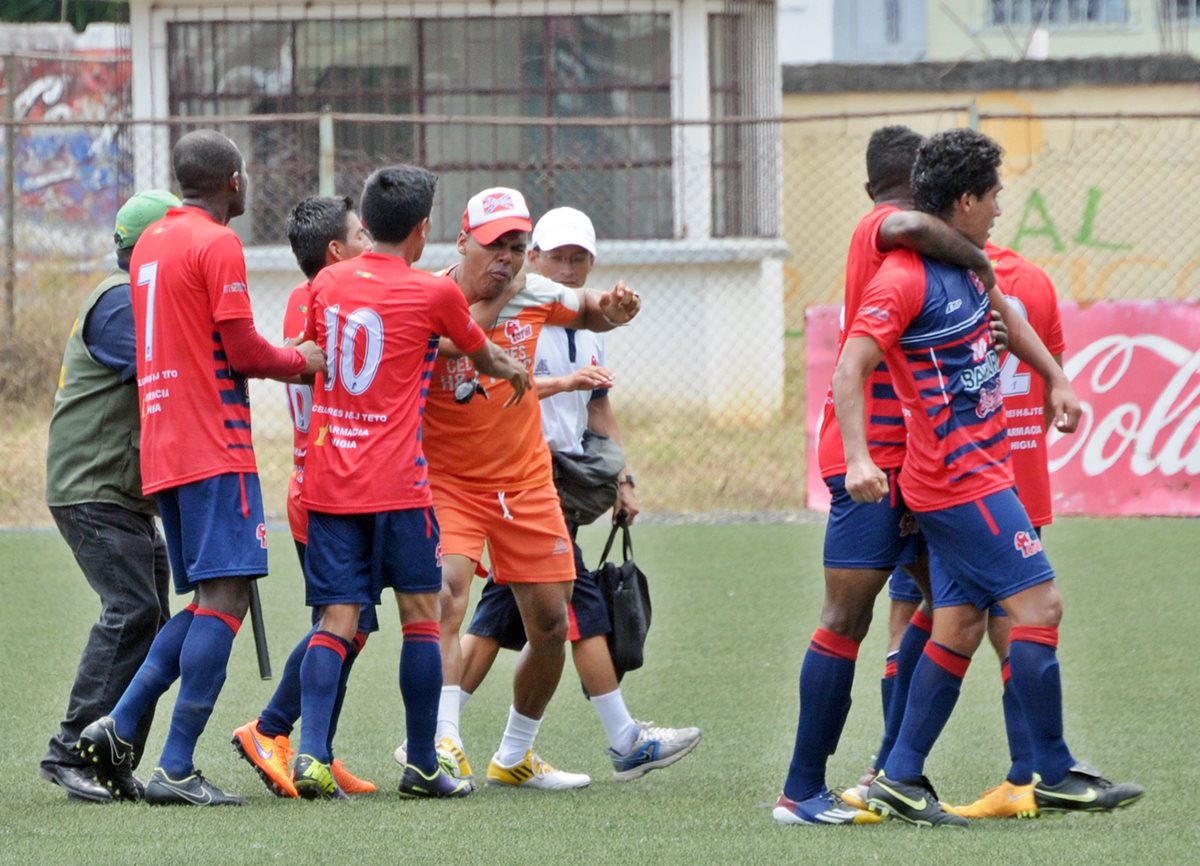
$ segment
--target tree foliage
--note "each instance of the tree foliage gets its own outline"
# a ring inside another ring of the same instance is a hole
[[[0,0],[0,22],[54,22],[65,21],[81,32],[90,22],[128,22],[129,2],[106,2],[102,0],[38,0]]]

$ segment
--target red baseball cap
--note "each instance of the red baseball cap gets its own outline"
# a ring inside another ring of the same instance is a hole
[[[510,188],[496,187],[483,190],[470,199],[462,219],[462,230],[472,235],[481,245],[488,245],[504,234],[511,231],[531,232],[533,226],[525,199],[519,191]]]

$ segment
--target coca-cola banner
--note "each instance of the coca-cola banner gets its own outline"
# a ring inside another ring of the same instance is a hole
[[[1063,364],[1082,404],[1083,415],[1078,431],[1069,435],[1049,434],[1047,442],[1055,513],[1063,515],[1200,515],[1200,303],[1184,301],[1120,301],[1081,305],[1065,301],[1061,306],[1067,348]],[[808,420],[807,506],[826,511],[830,501],[817,464],[816,435],[835,359],[840,307],[828,305],[809,308],[806,313]]]

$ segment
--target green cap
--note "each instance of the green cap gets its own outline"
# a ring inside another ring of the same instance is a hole
[[[118,249],[131,248],[149,225],[163,218],[168,208],[180,206],[181,202],[172,192],[161,190],[151,190],[138,193],[131,197],[121,206],[116,215],[114,240]]]

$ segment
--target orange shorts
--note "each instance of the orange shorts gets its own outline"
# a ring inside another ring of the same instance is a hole
[[[508,493],[501,491],[484,493],[460,490],[452,483],[440,483],[430,478],[443,555],[463,555],[478,563],[481,559],[486,541],[493,576],[498,583],[542,583],[575,581],[575,566],[573,548],[562,513],[559,498],[552,482],[535,488]]]

